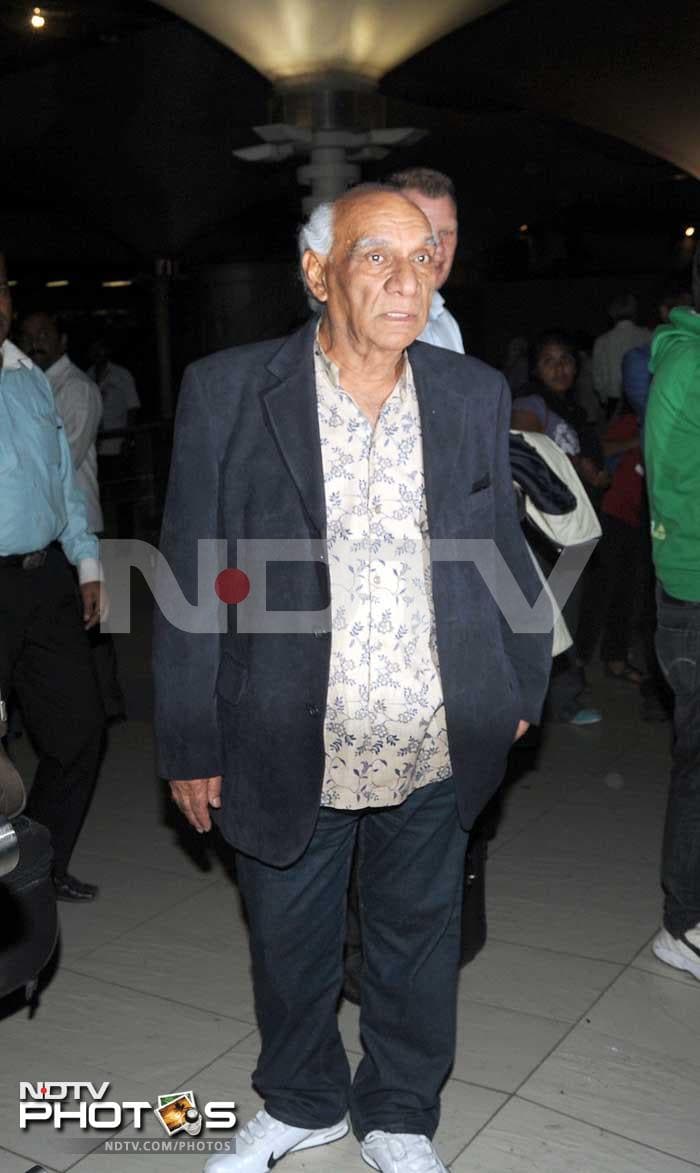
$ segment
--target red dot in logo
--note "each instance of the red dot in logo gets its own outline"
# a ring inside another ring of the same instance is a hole
[[[233,568],[228,568],[219,573],[215,581],[215,591],[218,597],[226,604],[234,605],[243,602],[250,592],[250,582],[248,577],[243,571]]]

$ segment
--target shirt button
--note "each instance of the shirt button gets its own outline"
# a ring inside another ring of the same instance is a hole
[[[374,575],[373,580],[374,585],[378,586],[381,585],[381,577],[378,575]]]
[[[382,511],[382,507],[380,503],[379,503],[374,506],[374,513],[379,515]]]
[[[309,703],[306,707],[308,715],[312,717],[316,717],[320,715],[321,710],[317,705]]]

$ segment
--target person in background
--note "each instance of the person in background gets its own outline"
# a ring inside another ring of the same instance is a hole
[[[102,395],[103,407],[101,431],[108,432],[126,429],[134,424],[141,406],[134,379],[128,369],[114,362],[111,357],[111,345],[106,338],[100,338],[91,347],[91,365],[87,372],[89,376],[98,386]],[[124,445],[123,436],[99,439],[98,452],[100,458],[120,456]]]
[[[0,693],[7,697],[14,689],[25,721],[40,755],[26,813],[50,830],[54,855],[53,884],[59,900],[92,901],[98,888],[69,874],[68,866],[96,781],[105,722],[85,628],[93,628],[105,614],[106,598],[101,582],[98,540],[88,527],[85,497],[76,485],[71,453],[50,386],[38,366],[8,340],[12,308],[4,256],[0,250],[0,468],[3,477],[0,498]],[[77,568],[79,592],[69,562]]]
[[[592,355],[593,338],[584,331],[578,331],[575,335],[575,340],[578,365],[578,371],[574,389],[574,397],[576,401],[585,411],[588,422],[598,428],[604,417],[601,403],[594,389]]]
[[[640,626],[644,651],[646,675],[641,685],[641,717],[647,721],[667,721],[673,710],[672,693],[661,671],[656,653],[654,638],[657,623],[656,584],[653,563],[648,496],[645,491],[642,498],[640,582]],[[624,395],[636,414],[642,437],[652,377],[650,367],[651,341],[641,346],[634,347],[625,354],[622,366]],[[693,299],[687,281],[672,279],[661,292],[658,304],[659,321],[662,325],[668,323],[671,310],[679,306],[692,307]]]
[[[609,417],[618,406],[622,392],[622,364],[624,356],[631,348],[647,344],[650,339],[650,331],[639,326],[636,321],[638,310],[636,297],[629,292],[613,298],[607,310],[613,324],[612,328],[597,338],[593,348],[593,375],[594,389]]]
[[[645,418],[645,457],[649,495],[653,556],[658,582],[658,620],[656,643],[659,662],[675,697],[672,765],[662,850],[663,926],[653,942],[653,951],[662,962],[700,978],[700,312],[700,250],[695,251],[693,271],[693,308],[681,305],[670,310],[668,322],[657,329],[652,342],[650,366],[653,377]]]
[[[578,368],[576,344],[566,332],[555,328],[541,332],[532,346],[530,357],[531,383],[513,400],[511,426],[516,430],[545,433],[569,456],[595,503],[610,480],[604,469],[603,454],[596,428],[588,421],[585,411],[574,399],[574,387]],[[581,700],[586,684],[583,670],[577,663],[575,649],[570,649],[554,657],[546,711],[550,719],[580,726],[597,724],[602,718],[599,709],[582,705]],[[576,632],[584,582],[580,581],[572,592],[563,610],[564,618],[570,633]],[[550,552],[533,542],[533,547],[547,573],[552,567]]]
[[[611,483],[602,499],[600,515],[602,534],[581,603],[581,612],[575,639],[579,659],[584,664],[591,660],[602,631],[600,652],[607,676],[637,686],[642,685],[643,673],[630,661],[629,654],[642,551],[641,523],[643,498],[645,493],[640,434],[637,418],[623,398],[620,411],[609,424],[603,438],[603,452],[612,464]]]
[[[96,440],[103,411],[103,403],[99,388],[67,355],[68,338],[55,316],[41,310],[26,314],[20,325],[19,338],[22,349],[45,373],[54,394],[54,399],[71,451],[77,483],[85,495],[89,530],[99,537],[104,527],[99,488]],[[125,719],[126,703],[119,679],[116,652],[112,636],[95,626],[90,630],[89,635],[100,692],[108,721],[117,722]]]
[[[33,311],[21,320],[19,331],[19,343],[23,351],[44,372],[53,391],[55,404],[70,447],[77,483],[85,495],[89,530],[96,534],[102,533],[103,525],[97,466],[96,439],[103,409],[102,399],[98,387],[70,358],[67,352],[67,335],[55,316],[44,311]]]
[[[625,353],[622,363],[622,380],[625,397],[635,412],[641,429],[643,429],[647,403],[652,379],[652,374],[649,366],[651,357],[651,338],[640,345],[634,346]],[[667,284],[660,297],[658,305],[659,320],[662,325],[668,323],[671,310],[678,306],[692,307],[693,301],[692,294],[686,283],[674,281]]]
[[[101,432],[107,433],[125,430],[135,424],[140,408],[140,402],[133,377],[126,368],[112,361],[110,343],[105,337],[94,342],[91,351],[92,364],[87,373],[99,386],[103,402],[103,410]],[[117,537],[126,538],[132,537],[134,528],[133,505],[130,495],[131,461],[125,435],[111,435],[98,438],[98,464],[108,522],[107,528],[110,533],[115,525]]]
[[[527,338],[519,335],[511,338],[507,345],[505,359],[502,369],[513,395],[517,395],[529,380],[529,364],[528,360],[529,344]]]
[[[443,173],[429,168],[417,167],[393,173],[387,180],[388,185],[396,188],[422,211],[431,225],[436,242],[435,267],[435,289],[433,293],[428,320],[418,340],[464,354],[464,346],[459,325],[446,306],[444,297],[439,291],[447,282],[453,266],[458,240],[458,211],[455,187],[452,180]]]

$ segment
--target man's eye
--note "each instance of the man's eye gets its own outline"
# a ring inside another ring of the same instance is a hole
[[[369,260],[373,263],[381,263],[383,260],[383,254],[379,253],[373,253],[369,255]]]
[[[415,260],[419,263],[423,265],[432,263],[433,259],[432,254],[425,253],[421,253],[416,255]]]

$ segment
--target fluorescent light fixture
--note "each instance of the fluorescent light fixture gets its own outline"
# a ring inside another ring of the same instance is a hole
[[[46,281],[46,288],[58,288],[65,287],[69,285],[69,280],[65,279],[55,279],[57,280]]]
[[[103,288],[123,288],[131,286],[134,282],[130,279],[112,279],[101,282]]]
[[[443,0],[432,4],[419,0],[347,0],[333,5],[326,0],[257,0],[247,3],[234,3],[230,0],[157,0],[161,4],[236,52],[274,83],[317,81],[330,73],[348,75],[371,83],[443,35],[501,6],[506,0]]]
[[[19,284],[17,279],[12,279],[8,281],[8,285],[11,287],[15,287]]]

